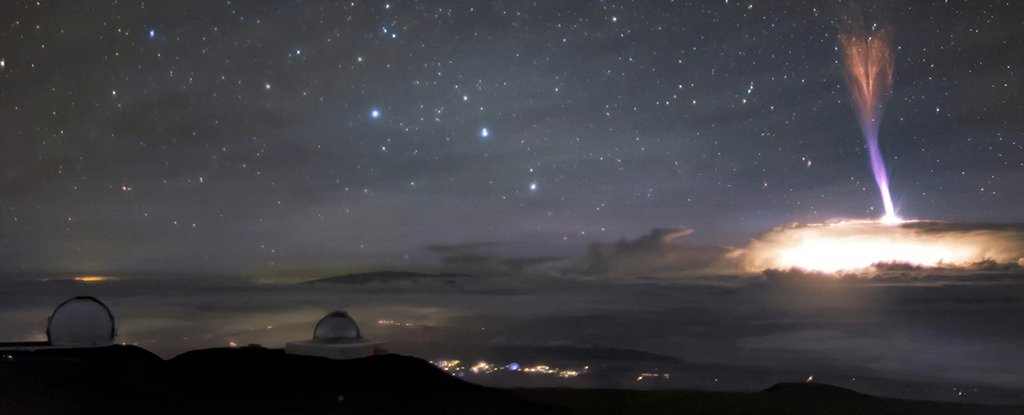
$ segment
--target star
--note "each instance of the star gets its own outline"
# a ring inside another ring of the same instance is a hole
[[[379,119],[381,115],[381,114],[380,110],[376,108],[372,108],[370,112],[370,115],[371,119]]]

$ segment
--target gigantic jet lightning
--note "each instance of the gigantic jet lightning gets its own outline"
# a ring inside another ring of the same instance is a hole
[[[844,59],[846,80],[850,90],[860,126],[869,154],[873,174],[881,195],[885,211],[882,222],[895,223],[900,222],[893,205],[885,163],[879,145],[879,127],[884,106],[892,92],[894,60],[885,30],[869,34],[846,34],[839,36]]]
[[[1024,267],[1024,228],[1019,225],[969,225],[927,221],[904,221],[897,216],[890,192],[888,174],[879,144],[879,129],[884,107],[892,92],[894,60],[887,31],[852,30],[839,37],[846,81],[851,93],[853,106],[868,150],[872,172],[880,192],[885,211],[881,220],[834,220],[824,224],[796,225],[778,228],[757,237],[745,248],[737,250],[730,255],[746,271],[793,268],[818,272],[835,273],[874,269],[941,268],[967,268],[990,267],[994,264],[1005,267]]]

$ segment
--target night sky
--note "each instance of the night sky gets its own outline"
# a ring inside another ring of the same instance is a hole
[[[272,275],[392,268],[425,269],[485,252],[520,267],[583,256],[591,244],[642,237],[657,228],[693,228],[690,240],[703,245],[737,245],[780,223],[880,216],[880,203],[840,67],[837,37],[848,4],[832,2],[676,2],[578,1],[569,2],[191,1],[9,1],[0,6],[0,166],[0,262],[4,272],[183,272]],[[1018,1],[951,1],[862,4],[868,26],[890,29],[896,52],[895,86],[880,133],[892,177],[894,199],[904,217],[974,222],[1019,222],[1024,201],[1024,86],[1021,82],[1024,6]]]

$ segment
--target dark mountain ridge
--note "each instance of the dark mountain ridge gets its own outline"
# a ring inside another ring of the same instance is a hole
[[[420,358],[391,354],[348,360],[337,360],[285,354],[282,350],[262,348],[258,346],[194,350],[166,361],[143,349],[131,345],[79,349],[48,348],[0,351],[0,413],[35,414],[99,413],[110,414],[148,413],[163,414],[198,413],[242,414],[372,414],[392,413],[413,414],[557,414],[666,413],[777,414],[1024,414],[1024,408],[920,402],[875,397],[832,386],[816,384],[779,384],[760,392],[645,391],[585,389],[497,389],[472,384],[450,376]]]

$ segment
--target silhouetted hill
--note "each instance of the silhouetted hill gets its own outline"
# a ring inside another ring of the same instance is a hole
[[[351,360],[335,360],[286,354],[282,351],[257,347],[190,351],[166,362],[138,347],[112,346],[92,349],[71,349],[28,352],[8,352],[0,355],[0,414],[143,413],[174,414],[190,413],[249,414],[395,413],[506,414],[536,412],[543,408],[506,392],[471,384],[449,376],[424,360],[400,355],[383,355]]]
[[[792,397],[802,397],[810,395],[832,399],[841,398],[864,398],[869,396],[852,390],[827,384],[815,383],[778,383],[764,390],[763,392]]]
[[[138,347],[111,346],[100,348],[68,349],[41,349],[29,352],[13,351],[0,351],[0,414],[36,414],[95,413],[105,410],[114,413],[129,413],[132,408],[140,410],[161,399],[157,394],[165,362],[158,356]]]
[[[356,412],[414,413],[419,411],[469,413],[507,413],[506,406],[516,408],[517,400],[503,392],[468,383],[447,375],[426,361],[411,357],[391,354],[351,360],[331,360],[315,357],[288,355],[281,350],[248,347],[233,349],[208,349],[189,352],[169,360],[169,379],[189,394],[211,403],[226,402],[218,411],[229,411],[259,396],[258,404],[246,405],[253,411],[293,412],[300,409],[316,412],[329,409]],[[523,400],[521,410],[529,409]],[[206,391],[218,391],[212,395]]]
[[[590,415],[635,413],[648,415],[671,414],[772,415],[965,415],[969,414],[996,415],[1024,414],[1024,407],[994,406],[914,401],[876,397],[859,393],[851,390],[824,384],[783,383],[775,385],[761,392],[728,392],[664,390],[639,391],[635,390],[565,389],[525,389],[516,391],[517,395],[531,401],[556,407],[571,408],[573,413]]]
[[[502,390],[471,384],[446,374],[422,359],[398,355],[384,355],[342,361],[286,354],[280,350],[253,347],[195,350],[165,361],[143,349],[128,345],[86,349],[55,349],[0,352],[0,414],[171,414],[194,413],[242,414],[533,414],[764,414],[1023,414],[1024,408],[949,404],[879,398],[832,386],[816,384],[780,384],[756,393],[723,392],[556,389]]]
[[[409,281],[416,282],[424,280],[437,281],[441,281],[449,283],[453,283],[458,279],[473,277],[466,274],[457,274],[445,273],[433,274],[413,272],[395,271],[377,271],[375,272],[357,273],[318,279],[305,282],[307,284],[327,283],[344,284],[390,283],[395,282]]]

